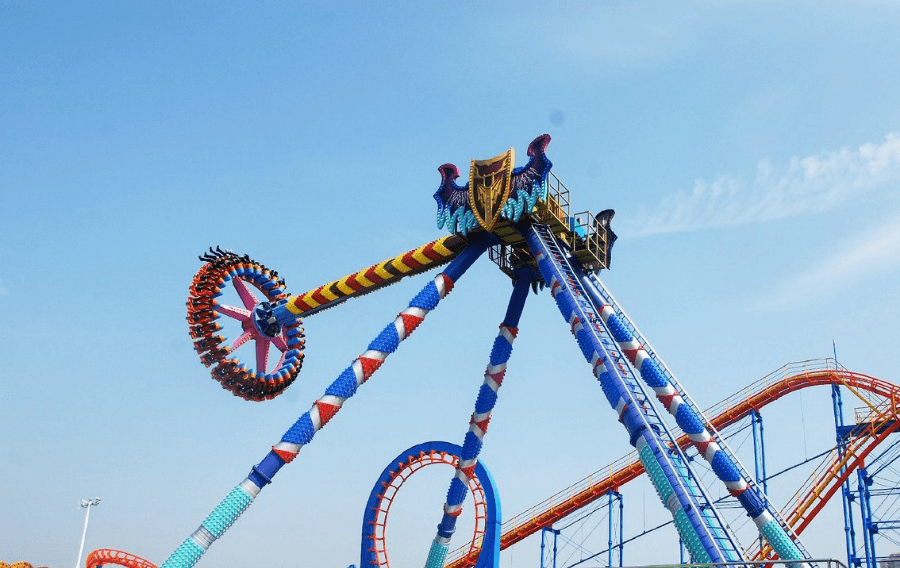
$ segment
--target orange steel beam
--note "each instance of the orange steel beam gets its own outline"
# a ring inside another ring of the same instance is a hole
[[[828,470],[826,476],[818,482],[796,509],[788,521],[794,526],[796,521],[795,530],[799,533],[804,529],[847,478],[853,470],[863,465],[866,456],[888,436],[896,431],[900,423],[894,419],[889,426],[883,429],[881,433],[874,437],[863,451],[848,453]],[[829,482],[827,488],[822,488],[822,482]],[[804,505],[815,503],[811,508]],[[839,472],[844,469],[843,473]]]
[[[736,404],[730,401],[741,393],[728,398],[707,410],[706,415],[715,415],[709,422],[717,430],[736,422],[744,417],[752,410],[758,410],[788,394],[809,387],[837,384],[879,395],[891,401],[891,407],[896,411],[900,398],[900,387],[883,380],[852,371],[829,369],[816,369],[778,378],[779,370],[744,389],[745,394]],[[614,467],[618,468],[556,504],[552,498],[532,509],[530,517],[520,523],[517,516],[505,523],[500,545],[503,550],[561,519],[567,515],[643,474],[645,469],[635,453],[631,453],[600,472],[607,471]],[[460,568],[474,566],[477,556],[477,550],[447,564],[445,568]],[[825,501],[821,501],[804,519],[803,526],[794,530],[799,533],[823,506]],[[685,434],[676,439],[680,447],[685,448],[691,443]],[[889,432],[883,432],[878,441],[885,438]],[[900,422],[890,430],[900,427]],[[853,467],[862,462],[854,461]],[[831,489],[829,497],[835,492]]]
[[[891,434],[897,431],[900,425],[896,400],[891,400],[891,404],[872,416],[861,434],[852,439],[843,452],[834,452],[835,456],[830,464],[817,476],[815,470],[807,483],[809,489],[798,499],[788,515],[786,522],[791,525],[798,534],[804,530],[852,473],[856,469],[865,464],[865,458]],[[767,544],[762,550],[755,553],[755,560],[764,559],[770,557],[772,550]]]
[[[798,502],[788,515],[786,521],[798,534],[804,530],[854,470],[864,464],[865,457],[873,450],[890,434],[895,432],[900,424],[895,420],[875,437],[860,437],[865,443],[863,450],[859,451],[848,451],[838,457],[812,485],[812,487]],[[769,559],[774,559],[771,548],[767,545],[760,551],[754,553],[754,560]]]

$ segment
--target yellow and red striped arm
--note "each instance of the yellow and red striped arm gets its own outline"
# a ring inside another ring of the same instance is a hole
[[[466,241],[458,235],[450,235],[381,262],[312,290],[289,298],[286,308],[295,315],[307,315],[327,308],[349,298],[360,296],[397,282],[404,277],[421,273],[449,262],[466,246]]]

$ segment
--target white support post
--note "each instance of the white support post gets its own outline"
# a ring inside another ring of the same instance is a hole
[[[86,509],[85,519],[81,541],[75,568],[80,568],[80,564],[84,547],[87,528],[89,519],[90,507],[93,506],[98,506],[100,503],[100,498],[94,498],[85,500],[83,498],[80,503],[80,507]]]

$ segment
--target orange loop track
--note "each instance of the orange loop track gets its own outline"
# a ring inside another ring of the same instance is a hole
[[[846,450],[840,453],[836,451],[815,471],[782,513],[788,523],[797,534],[804,530],[850,474],[879,443],[900,427],[900,386],[866,375],[842,369],[834,369],[832,360],[790,364],[763,378],[707,410],[705,414],[714,428],[718,430],[735,423],[748,415],[753,410],[758,410],[788,394],[810,387],[834,385],[844,386],[866,403],[870,410],[859,435],[848,441]],[[504,549],[547,527],[643,474],[645,470],[637,455],[633,452],[523,513],[504,522],[500,547]],[[474,565],[477,550],[447,564],[445,568],[461,568]],[[757,560],[771,557],[771,549],[767,547],[760,551],[758,547],[747,556]],[[678,437],[678,445],[685,449],[691,442],[685,434]]]
[[[103,566],[114,565],[129,568],[157,568],[157,566],[151,562],[135,555],[122,551],[110,549],[98,549],[89,554],[86,561],[85,568],[99,568]]]
[[[387,552],[385,533],[390,507],[400,488],[414,473],[427,466],[442,464],[457,468],[459,457],[450,453],[433,450],[409,456],[406,461],[397,464],[398,468],[389,484],[385,484],[379,498],[378,509],[375,517],[374,528],[370,550],[375,556],[375,565],[390,568]],[[467,556],[472,555],[477,558],[486,531],[487,511],[487,501],[484,489],[477,477],[473,477],[467,482],[474,501],[475,515],[475,528],[471,542],[460,550]]]

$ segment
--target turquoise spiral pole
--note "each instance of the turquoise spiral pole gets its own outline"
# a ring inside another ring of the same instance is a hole
[[[310,442],[315,432],[322,428],[340,409],[345,401],[353,395],[358,387],[369,379],[385,360],[412,332],[451,290],[456,281],[490,245],[490,237],[479,235],[471,238],[468,246],[410,302],[409,306],[371,342],[366,352],[355,360],[327,389],[324,396],[315,402],[309,411],[302,415],[258,465],[254,466],[247,478],[234,488],[203,522],[170,556],[160,568],[189,568],[195,565],[206,551],[237,519],[250,505],[263,487],[269,483],[282,466],[292,461],[304,445]]]
[[[522,268],[515,272],[514,288],[510,298],[506,314],[500,326],[500,331],[494,341],[487,367],[484,374],[484,381],[479,390],[475,405],[475,409],[470,419],[469,428],[465,436],[455,474],[451,481],[448,491],[442,519],[437,528],[437,533],[430,548],[424,568],[442,568],[456,524],[457,519],[462,512],[463,505],[468,492],[468,484],[473,475],[497,398],[497,393],[505,376],[507,363],[512,353],[512,345],[518,331],[518,325],[531,284],[538,277],[531,268]]]

